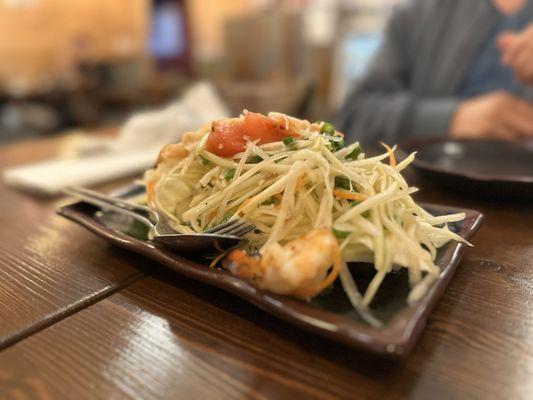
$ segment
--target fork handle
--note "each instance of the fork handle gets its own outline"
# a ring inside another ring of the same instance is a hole
[[[87,203],[91,204],[100,208],[111,210],[124,215],[127,215],[146,225],[152,232],[155,230],[155,226],[150,219],[133,210],[136,208],[139,210],[144,211],[144,207],[132,205],[122,200],[118,201],[119,199],[107,197],[91,190],[78,188],[67,188],[62,191],[69,195],[71,195],[80,199]]]
[[[154,211],[148,207],[131,203],[124,200],[118,197],[109,196],[99,192],[85,188],[81,187],[69,187],[64,190],[64,192],[74,195],[81,195],[86,196],[109,203],[110,203],[125,209],[138,212],[143,212],[148,214],[149,218],[156,220]]]

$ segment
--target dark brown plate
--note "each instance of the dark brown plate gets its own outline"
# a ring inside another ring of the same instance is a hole
[[[382,329],[374,329],[360,320],[346,298],[339,284],[335,284],[332,290],[308,302],[274,294],[261,290],[223,270],[207,268],[207,262],[198,257],[183,257],[163,248],[158,248],[144,238],[147,232],[129,220],[114,214],[104,214],[85,203],[76,203],[58,209],[59,214],[81,225],[118,246],[148,257],[185,276],[227,290],[262,309],[286,321],[297,325],[305,329],[356,348],[397,357],[405,356],[411,351],[425,325],[429,314],[441,297],[459,262],[465,245],[451,242],[439,250],[436,263],[443,269],[441,275],[422,300],[411,306],[407,305],[406,300],[409,289],[407,273],[403,270],[388,275],[371,305],[372,312],[385,323]],[[483,217],[478,211],[461,209],[436,205],[423,205],[426,209],[435,214],[452,213],[464,211],[467,219],[451,226],[457,233],[466,239],[470,239],[480,227]],[[362,289],[366,288],[374,273],[372,265],[356,263],[350,266],[358,286]],[[130,187],[120,193],[125,197],[139,188]]]
[[[417,152],[417,156],[413,164],[421,172],[431,178],[450,187],[475,194],[486,195],[492,197],[509,197],[513,198],[528,197],[533,197],[533,141],[513,142],[497,140],[453,140],[446,138],[426,138],[409,140],[400,144],[400,148],[404,153]]]

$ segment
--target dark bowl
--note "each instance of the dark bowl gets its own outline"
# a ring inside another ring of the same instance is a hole
[[[533,141],[513,142],[497,140],[454,140],[447,138],[424,138],[404,141],[399,145],[401,157],[405,157],[409,153],[416,151],[417,155],[413,165],[423,175],[454,190],[458,190],[473,195],[491,198],[516,199],[533,198]]]

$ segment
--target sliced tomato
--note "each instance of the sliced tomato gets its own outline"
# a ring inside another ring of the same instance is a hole
[[[213,122],[212,131],[209,136],[206,145],[206,150],[223,157],[230,157],[242,151],[246,148],[246,142],[249,141],[257,142],[257,144],[264,144],[279,141],[288,136],[299,136],[286,129],[283,123],[258,113],[247,112],[243,120],[234,119],[220,120]]]
[[[286,136],[288,131],[278,124],[277,121],[258,113],[249,112],[245,115],[244,122],[244,134],[253,141],[258,140],[259,144],[269,143],[282,140]]]
[[[212,130],[208,137],[206,144],[206,150],[221,157],[230,157],[244,150],[246,146],[246,140],[243,129],[244,121],[233,119],[215,120],[212,125]]]

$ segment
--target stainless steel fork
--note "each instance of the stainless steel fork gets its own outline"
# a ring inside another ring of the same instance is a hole
[[[183,252],[226,251],[238,245],[244,240],[242,236],[256,228],[253,224],[236,218],[232,218],[226,222],[201,233],[191,234],[184,234],[178,233],[166,222],[166,218],[158,212],[146,206],[133,204],[117,197],[112,197],[89,189],[78,187],[64,188],[64,193],[78,198],[103,210],[108,210],[129,216],[147,226],[149,230],[149,239],[158,244]]]

